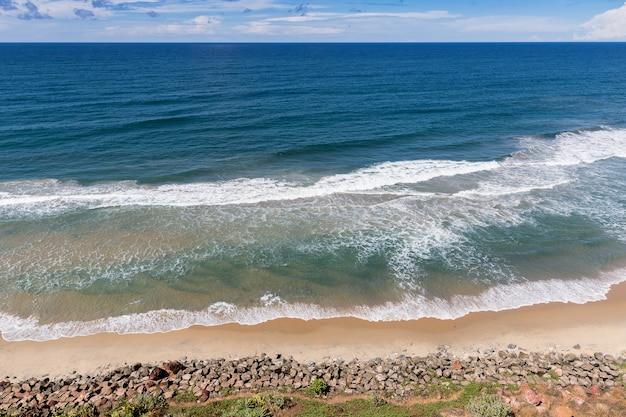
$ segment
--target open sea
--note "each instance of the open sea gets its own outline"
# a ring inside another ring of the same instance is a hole
[[[626,43],[504,44],[0,44],[0,331],[5,340],[45,340],[106,332],[131,333],[163,332],[195,325],[252,324],[283,317],[309,319],[352,316],[376,322],[429,318],[453,319],[475,311],[502,310],[549,302],[584,303],[604,299],[611,285],[626,280]]]

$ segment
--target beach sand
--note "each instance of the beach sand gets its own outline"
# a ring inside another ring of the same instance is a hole
[[[606,300],[582,305],[557,303],[531,306],[508,311],[474,313],[456,320],[423,319],[414,321],[373,323],[351,318],[306,321],[290,319],[281,319],[253,326],[231,324],[214,327],[195,327],[178,331],[146,335],[103,334],[42,342],[14,342],[0,341],[0,378],[22,379],[43,376],[58,377],[76,372],[82,374],[99,372],[127,364],[140,362],[146,364],[178,359],[238,358],[263,353],[280,353],[302,362],[330,360],[337,358],[348,360],[356,358],[360,360],[398,355],[423,356],[437,351],[439,345],[445,345],[449,352],[461,357],[489,349],[506,349],[509,344],[515,344],[519,349],[541,352],[553,349],[560,351],[596,352],[619,355],[626,349],[626,282],[613,287]],[[575,350],[574,345],[580,345],[580,350]]]

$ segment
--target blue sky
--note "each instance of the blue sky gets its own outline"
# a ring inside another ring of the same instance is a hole
[[[479,41],[626,41],[626,3],[622,0],[397,0],[354,0],[338,1],[320,0],[308,2],[284,0],[0,0],[0,42],[80,41],[85,42],[122,42],[126,41],[149,42],[450,42]]]

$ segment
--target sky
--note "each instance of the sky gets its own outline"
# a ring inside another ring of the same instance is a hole
[[[622,0],[342,0],[337,1],[321,0],[306,2],[286,0],[0,0],[0,42],[517,42],[626,41],[626,3]]]

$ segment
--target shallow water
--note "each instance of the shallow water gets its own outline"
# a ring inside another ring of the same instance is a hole
[[[425,317],[454,318],[472,311],[499,310],[552,301],[587,302],[603,298],[611,284],[626,280],[626,97],[626,45],[618,44],[183,45],[0,45],[0,71],[7,75],[0,96],[0,329],[5,340],[46,339],[102,332],[150,332],[229,322],[256,323],[279,317],[312,318],[354,316],[370,320],[404,320]]]

